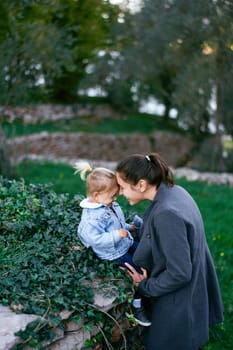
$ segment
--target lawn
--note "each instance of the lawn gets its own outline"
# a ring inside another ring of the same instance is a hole
[[[162,117],[146,114],[126,115],[119,119],[101,118],[90,116],[71,118],[73,119],[60,120],[53,122],[47,122],[36,124],[23,124],[21,120],[16,120],[13,124],[4,120],[1,124],[8,138],[17,136],[21,136],[45,131],[50,132],[81,132],[110,134],[129,133],[143,133],[147,134],[152,132],[154,130],[161,130],[181,132],[177,127],[175,121],[169,121],[169,123],[165,123]]]

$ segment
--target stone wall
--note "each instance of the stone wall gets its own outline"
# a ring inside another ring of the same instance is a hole
[[[61,120],[69,119],[80,116],[91,116],[103,118],[115,118],[119,117],[116,111],[110,106],[106,104],[99,105],[91,104],[85,104],[63,105],[41,104],[43,105],[21,106],[16,107],[8,106],[0,106],[0,115],[6,120],[13,122],[17,120],[21,120],[25,124],[29,124],[44,123],[42,122]]]
[[[12,151],[12,160],[15,161],[27,157],[33,157],[41,156],[49,158],[59,158],[64,157],[89,159],[107,161],[118,161],[129,154],[136,153],[141,153],[145,154],[153,152],[159,152],[167,161],[172,166],[188,166],[203,171],[218,171],[223,172],[232,168],[232,155],[228,152],[222,153],[221,145],[222,141],[220,136],[206,138],[202,144],[197,145],[190,136],[169,132],[164,132],[152,129],[150,135],[136,134],[127,133],[127,135],[104,135],[83,133],[64,135],[63,133],[50,135],[43,133],[39,135],[32,135],[26,138],[18,138],[10,142]],[[42,105],[35,105],[22,107],[0,106],[0,116],[2,120],[6,120],[12,122],[19,120],[24,124],[45,123],[49,121],[64,120],[72,118],[87,117],[86,122],[88,123],[88,117],[92,117],[95,121],[104,119],[107,123],[109,118],[121,120],[124,116],[115,111],[109,104],[79,104],[70,105],[54,105],[50,104]]]
[[[107,135],[84,133],[51,133],[44,132],[39,134],[16,138],[8,140],[11,152],[11,157],[14,163],[27,156],[45,156],[48,158],[57,158],[66,157],[72,159],[87,159],[107,161],[118,161],[130,154],[137,153],[148,154],[152,152],[157,152],[161,153],[171,166],[176,166],[182,163],[188,156],[194,147],[194,143],[190,138],[167,132],[155,132],[151,135],[135,134]]]
[[[164,132],[152,130],[150,135],[136,134],[128,133],[124,135],[106,135],[82,133],[72,134],[67,134],[57,133],[50,135],[46,132],[38,135],[33,135],[26,137],[19,138],[9,141],[11,148],[14,161],[28,155],[41,155],[49,157],[60,157],[81,158],[108,161],[118,161],[129,154],[136,153],[140,153],[147,154],[153,152],[157,152],[161,153],[171,166],[176,166],[184,162],[188,157],[195,145],[193,141],[190,137],[168,132]],[[99,105],[89,104],[61,105],[55,105],[48,104],[44,105],[37,105],[22,107],[0,106],[0,115],[6,120],[13,122],[20,119],[24,124],[42,123],[50,121],[63,120],[81,116],[90,116],[102,119],[108,120],[108,118],[117,118],[120,120],[121,116],[110,106],[106,104]]]
[[[129,154],[136,153],[148,154],[155,151],[163,155],[173,169],[174,173],[176,177],[183,177],[189,180],[194,181],[200,180],[208,183],[225,184],[233,187],[233,175],[225,172],[218,173],[214,172],[202,172],[186,167],[180,167],[179,164],[185,164],[193,147],[193,142],[188,138],[175,134],[163,132],[154,132],[150,137],[138,134],[116,136],[110,135],[88,134],[65,134],[61,133],[49,134],[48,132],[24,137],[19,137],[8,141],[11,151],[12,162],[16,163],[26,159],[41,161],[63,162],[72,165],[79,159],[91,161],[92,166],[102,166],[115,169],[117,162]]]
[[[64,310],[60,315],[64,323],[64,327],[54,329],[55,336],[54,339],[40,343],[41,348],[48,350],[77,350],[83,348],[86,340],[91,338],[100,332],[100,324],[93,327],[91,331],[88,331],[85,327],[87,320],[81,319],[78,323],[73,321],[69,321],[70,316],[72,315],[72,311]],[[40,318],[40,316],[28,314],[17,313],[12,310],[12,306],[10,307],[0,305],[0,350],[10,350],[18,344],[22,344],[23,340],[14,334],[21,330],[25,330],[26,326],[32,322]],[[100,292],[98,285],[95,280],[94,291],[94,299],[93,308],[103,312],[114,318],[115,324],[112,329],[112,341],[117,342],[122,339],[123,332],[130,328],[130,325],[125,316],[125,309],[124,304],[118,304],[114,302],[117,296],[113,289],[111,292],[112,296],[107,296]],[[21,349],[26,350],[31,350],[33,349],[26,345]]]

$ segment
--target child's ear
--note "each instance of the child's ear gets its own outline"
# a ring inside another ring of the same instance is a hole
[[[99,193],[97,192],[93,192],[92,197],[95,202],[98,202]]]

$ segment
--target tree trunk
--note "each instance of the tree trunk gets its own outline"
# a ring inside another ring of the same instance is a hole
[[[14,170],[10,160],[9,150],[7,144],[5,134],[3,130],[0,125],[0,175],[1,175],[5,177],[12,178],[14,174]]]

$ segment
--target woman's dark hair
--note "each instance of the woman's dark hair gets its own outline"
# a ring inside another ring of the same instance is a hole
[[[155,153],[152,153],[148,155],[134,154],[127,157],[123,161],[119,162],[116,168],[116,172],[118,172],[123,180],[133,185],[136,185],[140,179],[145,179],[149,184],[154,185],[158,187],[161,182],[171,187],[174,183],[173,176],[171,171],[169,167],[159,154]]]

